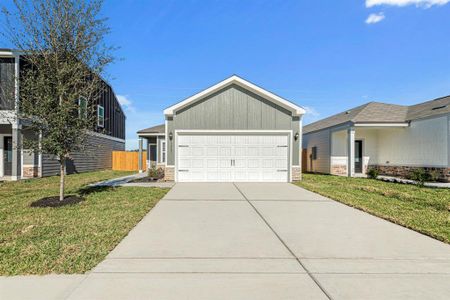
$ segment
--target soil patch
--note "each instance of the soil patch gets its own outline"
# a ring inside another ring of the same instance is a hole
[[[81,202],[84,201],[84,198],[74,195],[68,195],[61,201],[59,200],[59,196],[46,197],[38,200],[31,203],[30,207],[59,207],[63,206],[76,204]]]

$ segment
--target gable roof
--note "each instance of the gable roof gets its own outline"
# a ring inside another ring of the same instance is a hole
[[[160,135],[165,135],[165,124],[160,124],[162,125],[159,125],[144,129],[138,131],[137,133],[139,134],[143,134]]]
[[[257,86],[252,83],[237,76],[234,75],[200,92],[164,110],[164,115],[168,116],[172,116],[176,111],[194,103],[230,85],[235,84],[252,92],[292,112],[293,116],[299,116],[304,114],[305,110],[301,107],[268,91]]]
[[[303,132],[307,133],[324,129],[346,123],[405,123],[410,121],[447,113],[450,113],[450,96],[444,97],[410,106],[396,105],[377,102],[370,102],[354,108],[315,122],[305,126]]]

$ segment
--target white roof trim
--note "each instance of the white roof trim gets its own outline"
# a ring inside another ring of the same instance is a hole
[[[399,123],[356,123],[352,126],[357,127],[408,127],[409,125],[410,124],[406,122],[403,122]]]
[[[138,136],[142,137],[151,136],[165,136],[165,133],[138,133]]]
[[[305,110],[301,107],[294,104],[245,80],[235,75],[234,75],[211,87],[204,90],[184,100],[164,110],[164,116],[173,116],[174,112],[182,108],[203,98],[208,96],[221,89],[232,84],[235,84],[247,89],[260,96],[273,102],[290,111],[292,111],[294,116],[299,116],[305,114]]]

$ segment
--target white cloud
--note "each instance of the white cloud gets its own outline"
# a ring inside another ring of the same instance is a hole
[[[306,114],[311,116],[312,117],[319,117],[320,115],[320,113],[316,111],[317,110],[312,107],[307,106],[303,106],[303,107],[305,110]]]
[[[373,13],[375,14],[370,14],[366,20],[366,24],[374,24],[380,22],[385,19],[385,17],[384,13]]]
[[[118,101],[121,105],[126,111],[134,112],[135,111],[133,106],[133,102],[127,97],[129,96],[123,95],[117,95],[117,99]]]
[[[366,7],[370,8],[371,7],[378,6],[382,5],[397,6],[401,7],[411,5],[416,5],[417,7],[421,7],[428,8],[432,6],[441,6],[446,4],[450,2],[450,0],[366,0]]]

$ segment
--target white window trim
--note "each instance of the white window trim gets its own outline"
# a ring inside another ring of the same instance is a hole
[[[166,163],[167,157],[167,144],[165,140],[161,140],[160,144],[161,150],[160,148],[161,156],[161,163]]]
[[[104,128],[105,122],[105,111],[103,106],[101,105],[97,105],[97,126],[103,128]],[[103,113],[102,119],[103,123],[101,125],[100,122],[100,108],[102,109]]]

